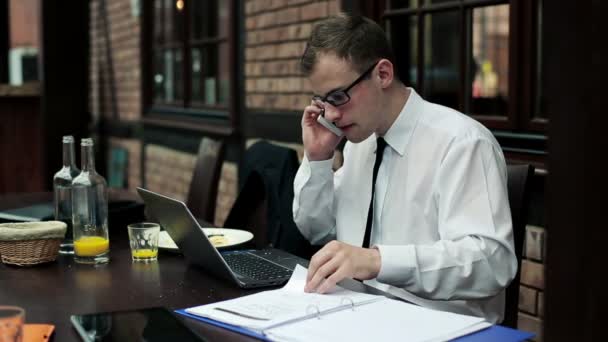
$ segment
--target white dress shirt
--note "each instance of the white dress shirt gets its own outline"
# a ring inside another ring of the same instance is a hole
[[[410,87],[410,96],[398,117],[383,138],[388,142],[378,174],[370,245],[378,247],[381,257],[381,268],[377,278],[365,283],[415,303],[431,308],[484,317],[493,324],[502,321],[504,310],[504,290],[515,275],[518,267],[513,245],[511,214],[508,201],[506,164],[500,146],[489,131],[478,122],[459,112],[424,100]],[[334,239],[357,246],[362,245],[371,193],[373,168],[377,138],[375,134],[358,144],[345,143],[343,167],[333,173],[331,160],[313,162],[304,158],[294,181],[294,219],[301,233],[314,244],[321,244]]]

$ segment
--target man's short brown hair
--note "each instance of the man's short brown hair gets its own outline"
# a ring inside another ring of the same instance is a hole
[[[340,15],[327,18],[314,26],[301,59],[301,69],[307,77],[311,74],[318,60],[319,54],[333,54],[350,62],[355,70],[362,73],[373,63],[383,58],[390,60],[395,66],[395,58],[389,42],[384,31],[378,24],[367,18],[358,15],[340,14]]]

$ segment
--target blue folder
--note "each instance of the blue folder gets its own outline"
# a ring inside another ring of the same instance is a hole
[[[534,334],[524,331],[513,329],[506,327],[498,325],[494,325],[486,329],[452,340],[454,342],[484,342],[488,341],[497,342],[506,342],[525,341],[531,339],[534,335]]]
[[[451,341],[462,342],[484,342],[488,341],[497,342],[514,342],[525,341],[535,336],[534,334],[497,325],[493,325],[493,326],[474,333],[457,338]],[[265,341],[270,341],[265,336],[244,328],[188,313],[184,309],[176,310],[174,311],[177,313],[190,318],[227,329],[238,333],[259,339]]]
[[[211,319],[204,317],[199,316],[188,313],[183,309],[175,310],[175,312],[184,316],[200,321],[217,326],[239,333],[245,335],[259,339],[265,341],[270,341],[263,335],[257,333],[253,331],[237,326],[221,322]]]

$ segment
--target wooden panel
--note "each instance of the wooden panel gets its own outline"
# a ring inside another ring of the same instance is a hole
[[[8,83],[8,64],[4,58],[8,58],[9,42],[9,19],[8,12],[9,14],[8,0],[0,0],[0,61],[2,61],[0,64],[0,83]]]
[[[545,309],[544,341],[608,341],[605,316],[608,298],[604,271],[608,261],[606,250],[608,231],[606,223],[606,191],[608,184],[605,165],[606,153],[606,129],[608,125],[605,102],[606,94],[605,80],[607,60],[600,55],[604,45],[605,37],[600,27],[605,27],[605,14],[608,9],[608,1],[586,1],[566,2],[544,1],[543,21],[546,32],[552,33],[545,36],[548,58],[544,61],[547,79],[545,93],[548,100],[547,112],[552,116],[549,131],[549,170],[547,188],[548,211]]]
[[[0,157],[2,161],[0,165],[0,193],[15,192],[31,192],[44,190],[44,170],[42,154],[42,145],[43,137],[41,126],[39,103],[39,96],[25,96],[21,97],[3,96],[0,100]]]

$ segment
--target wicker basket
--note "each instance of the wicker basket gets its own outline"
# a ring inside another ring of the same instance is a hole
[[[0,258],[3,263],[22,266],[33,265],[53,261],[57,258],[61,241],[63,240],[67,227],[65,223],[58,221],[49,221],[45,222],[9,223],[0,224]]]

